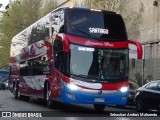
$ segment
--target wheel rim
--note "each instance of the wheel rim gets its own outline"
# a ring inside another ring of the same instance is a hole
[[[50,97],[50,90],[48,90],[46,96],[47,101],[49,101]]]
[[[19,89],[18,91],[17,95],[18,93],[18,97],[19,99],[21,95]]]
[[[16,86],[14,86],[13,91],[14,95],[16,95]]]
[[[50,97],[51,91],[49,89],[49,85],[47,83],[47,88],[46,99],[48,104],[52,103],[51,102]]]
[[[14,87],[13,93],[14,93],[16,99],[20,99],[21,95],[19,89],[19,84],[16,84]]]

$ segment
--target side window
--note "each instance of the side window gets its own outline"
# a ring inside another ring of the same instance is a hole
[[[154,82],[151,83],[146,86],[146,89],[156,90],[157,88],[158,83]]]
[[[55,39],[54,46],[54,65],[57,70],[63,73],[65,72],[64,65],[64,60],[65,62],[64,58],[65,59],[63,50],[62,41],[56,40]]]
[[[33,66],[32,64],[33,68],[33,73],[31,74],[36,75],[44,75],[50,73],[50,64],[49,60],[46,59],[46,57],[38,57],[40,58],[33,59],[32,62]]]
[[[32,66],[32,62],[30,61],[23,61],[21,62],[20,63],[20,75],[23,76],[28,76],[32,75],[32,70],[33,72]]]
[[[33,75],[42,75],[43,73],[43,59],[42,61],[40,56],[39,58],[32,60],[33,64],[34,64],[33,67]]]
[[[20,62],[20,75],[23,76],[27,76],[28,74],[28,70],[29,72],[28,68],[29,69],[27,61],[22,61],[24,62]]]
[[[28,65],[28,74],[29,76],[33,74],[33,65],[31,60],[29,60],[27,61]]]
[[[50,64],[49,60],[48,60],[44,57],[40,57],[38,58],[26,61],[20,62],[20,75],[23,76],[38,75],[44,75],[50,73]]]
[[[50,64],[49,60],[45,60],[43,64],[43,74],[51,73],[50,72]]]

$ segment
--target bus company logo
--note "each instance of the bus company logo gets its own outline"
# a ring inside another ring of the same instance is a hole
[[[99,90],[98,93],[100,96],[102,94],[102,90]]]
[[[105,47],[106,46],[113,47],[113,44],[107,43],[109,42],[104,42]]]
[[[86,45],[94,45],[99,46],[103,46],[103,43],[95,42],[90,41],[86,41],[85,44]]]

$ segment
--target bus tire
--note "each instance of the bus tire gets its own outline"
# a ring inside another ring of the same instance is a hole
[[[25,96],[23,97],[24,101],[29,101],[30,99],[30,97],[29,96]]]
[[[106,106],[107,105],[95,104],[94,107],[95,111],[100,112],[104,111],[104,110]]]
[[[120,108],[124,108],[126,106],[122,105],[116,105],[116,107]]]
[[[24,97],[20,94],[19,87],[19,83],[17,83],[14,87],[14,91],[15,99],[23,100],[21,99]]]
[[[47,105],[49,108],[52,108],[53,104],[53,102],[50,97],[51,92],[49,87],[49,83],[47,83],[45,90],[46,90],[45,93],[45,97]]]
[[[3,88],[4,91],[6,89],[4,85]]]
[[[143,111],[147,110],[147,108],[146,108],[144,103],[143,103],[142,99],[138,98],[136,102],[136,110],[140,112]]]
[[[16,83],[13,88],[13,92],[16,100],[17,98],[18,100],[18,88]]]

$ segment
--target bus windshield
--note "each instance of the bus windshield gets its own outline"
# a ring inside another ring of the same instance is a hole
[[[117,82],[126,80],[128,77],[128,49],[116,49],[112,50],[108,49],[104,49],[94,48],[82,46],[71,44],[70,47],[70,76],[73,77],[78,77],[77,79],[90,81],[90,80],[94,82]]]
[[[67,15],[67,31],[65,31],[69,34],[75,35],[77,36],[89,38],[104,41],[123,41],[127,40],[127,35],[125,26],[122,17],[118,14],[111,12],[104,11],[98,12],[93,11],[89,10],[83,10],[73,9],[75,10],[69,9]]]

